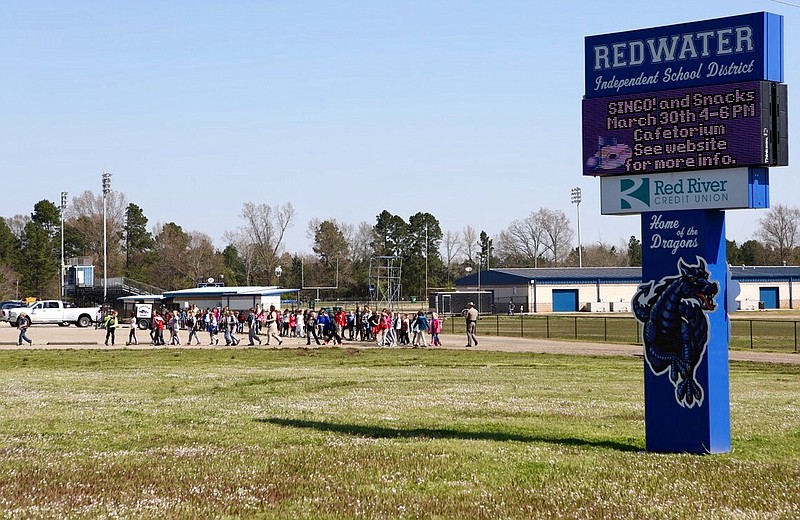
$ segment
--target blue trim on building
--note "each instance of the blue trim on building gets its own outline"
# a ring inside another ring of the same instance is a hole
[[[593,267],[591,268],[504,268],[492,269],[480,272],[480,285],[485,286],[507,286],[524,285],[534,283],[538,285],[575,284],[637,284],[642,282],[642,271],[640,267]],[[732,279],[742,282],[792,282],[800,280],[800,266],[729,266]],[[455,287],[478,286],[478,273],[472,273],[455,280]]]

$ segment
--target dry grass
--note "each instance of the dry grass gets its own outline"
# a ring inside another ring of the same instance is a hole
[[[733,454],[710,456],[662,455],[643,453],[642,362],[625,358],[594,358],[482,352],[326,349],[270,351],[249,350],[110,352],[106,351],[0,352],[0,515],[4,518],[594,518],[795,518],[800,516],[800,368],[738,364],[732,370]]]

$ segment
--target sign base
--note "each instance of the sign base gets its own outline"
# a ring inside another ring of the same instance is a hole
[[[645,365],[645,421],[647,450],[656,452],[721,453],[730,451],[730,423],[728,357],[729,323],[727,311],[727,271],[724,212],[717,210],[688,210],[642,214],[643,280],[632,301],[632,306],[637,319],[642,322]]]

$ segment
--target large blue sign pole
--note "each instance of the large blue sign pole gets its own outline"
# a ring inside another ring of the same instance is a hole
[[[645,361],[645,401],[646,447],[648,451],[661,452],[718,453],[731,451],[730,430],[728,356],[729,324],[727,304],[727,272],[724,212],[719,210],[687,210],[642,214],[643,281],[632,301],[634,313],[642,325]]]

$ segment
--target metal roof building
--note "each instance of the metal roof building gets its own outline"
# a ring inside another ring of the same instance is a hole
[[[162,296],[168,306],[184,308],[194,305],[200,308],[227,307],[233,310],[245,310],[262,306],[268,307],[272,305],[280,309],[280,296],[289,293],[297,293],[299,289],[280,289],[275,286],[207,286],[180,290],[164,292]]]
[[[587,267],[583,268],[501,268],[472,273],[455,281],[457,291],[493,291],[492,313],[505,313],[512,305],[516,312],[611,311],[626,312],[630,310],[630,300],[641,281],[641,267]],[[730,270],[732,279],[739,282],[740,294],[736,299],[742,310],[789,308],[796,308],[800,301],[800,266],[731,266]]]

